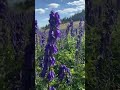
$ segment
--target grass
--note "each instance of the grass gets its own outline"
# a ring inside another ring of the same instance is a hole
[[[60,30],[66,30],[67,26],[69,23],[70,22],[62,24],[60,26]],[[74,23],[73,27],[74,25],[74,28],[78,28],[79,26],[79,21],[72,22]],[[50,29],[48,28],[46,31],[48,31]]]

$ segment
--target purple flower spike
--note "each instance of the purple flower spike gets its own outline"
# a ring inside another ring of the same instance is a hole
[[[50,71],[47,76],[48,80],[51,81],[52,81],[55,76],[55,73],[52,71]]]
[[[56,43],[57,39],[60,37],[60,33],[61,34],[59,29],[61,21],[60,22],[60,17],[57,11],[56,13],[53,11],[52,10],[49,16],[50,16],[49,22],[50,24],[49,23],[50,27],[50,30],[49,31],[47,43],[45,47],[44,59],[43,64],[44,65],[42,71],[41,76],[44,77],[45,77],[46,74],[47,73],[47,78],[49,82],[52,81],[55,76],[55,73],[50,69],[55,65],[55,61],[54,54],[55,54],[59,51],[58,50]],[[51,90],[57,90],[52,86],[48,89]],[[49,71],[48,69],[49,67]],[[48,73],[47,72],[49,72],[50,73]]]

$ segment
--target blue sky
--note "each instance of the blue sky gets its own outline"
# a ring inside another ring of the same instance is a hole
[[[40,27],[42,27],[46,25],[47,23],[48,25],[49,15],[50,11],[52,10],[57,11],[60,15],[61,19],[65,17],[71,17],[69,16],[76,14],[74,13],[81,12],[84,8],[85,10],[85,0],[35,0],[35,19],[37,20],[39,28]]]

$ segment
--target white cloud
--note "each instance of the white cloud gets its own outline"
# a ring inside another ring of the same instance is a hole
[[[70,5],[79,6],[83,5],[82,6],[84,5],[85,7],[85,0],[79,0],[77,1],[69,2],[66,4]]]
[[[40,9],[35,9],[35,12],[38,12],[40,14],[44,14],[45,13],[45,9],[39,8]]]
[[[76,6],[77,11],[78,10],[82,10],[85,9],[85,0],[77,0],[79,1],[68,2],[67,4],[69,5]]]
[[[56,3],[52,3],[48,5],[50,8],[58,8],[60,5]]]
[[[79,0],[77,1],[69,2],[66,4],[71,5],[76,7],[68,8],[66,8],[62,10],[58,10],[59,13],[63,14],[67,14],[71,15],[68,13],[72,13],[72,14],[76,12],[81,12],[84,8],[85,10],[85,0]]]

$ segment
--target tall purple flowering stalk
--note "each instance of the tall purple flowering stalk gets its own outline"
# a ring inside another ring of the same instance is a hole
[[[41,74],[41,77],[45,78],[46,77],[48,81],[48,90],[55,90],[55,88],[54,87],[49,85],[49,84],[53,79],[55,77],[55,73],[53,69],[53,67],[55,64],[55,59],[54,55],[57,54],[58,51],[56,43],[58,37],[60,37],[60,30],[59,29],[61,21],[60,23],[60,17],[58,13],[58,12],[51,11],[50,15],[49,24],[50,22],[50,27],[49,34],[46,46],[45,45],[45,50],[44,57],[43,66]]]
[[[73,34],[73,20],[71,20],[67,27],[66,31],[66,35],[68,35],[69,31],[71,30],[71,37]],[[70,28],[71,28],[72,29],[70,29]]]
[[[50,86],[50,82],[54,79],[55,75],[54,69],[53,68],[55,64],[56,61],[54,55],[57,54],[58,50],[56,43],[57,43],[57,39],[61,36],[60,30],[59,29],[61,21],[60,22],[60,17],[58,13],[58,12],[51,11],[50,16],[49,22],[50,24],[50,28],[49,32],[48,36],[49,34],[48,38],[47,43],[45,47],[44,59],[43,64],[41,75],[42,78],[46,78],[48,82],[48,90],[56,90],[54,86]],[[69,78],[71,74],[70,73],[69,67],[68,69],[65,65],[61,65],[59,68],[58,75],[59,80],[62,81],[64,79],[66,79],[66,83],[69,83],[70,82]]]
[[[84,27],[84,23],[83,18],[80,19],[79,28],[79,32],[78,39],[79,43],[77,44],[81,44],[81,39],[84,34],[85,30]]]
[[[76,64],[78,63],[79,56],[78,55],[80,54],[78,54],[80,50],[81,42],[82,37],[84,33],[84,26],[83,23],[84,25],[83,21],[84,22],[81,17],[79,24],[79,35],[78,33],[77,37],[76,50],[75,56]]]

